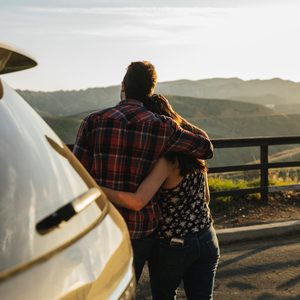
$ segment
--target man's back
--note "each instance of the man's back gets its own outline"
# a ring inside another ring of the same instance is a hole
[[[166,149],[168,142],[168,137],[172,134],[172,129],[167,122],[163,122],[162,118],[157,116],[144,108],[141,102],[131,100],[123,102],[114,108],[94,116],[93,117],[96,122],[96,128],[93,133],[93,140],[96,144],[96,148],[92,173],[98,182],[102,185],[118,190],[135,191],[138,186],[143,179],[149,172],[151,166]],[[100,175],[97,169],[100,165]]]
[[[162,122],[162,119],[145,109],[141,102],[134,100],[123,101],[115,107],[89,115],[81,126],[74,149],[74,153],[84,165],[99,185],[119,190],[134,192],[140,183],[150,171],[152,165],[164,151],[168,143],[167,139],[170,135],[172,130],[168,122]],[[160,210],[156,202],[150,201],[148,205],[140,212],[130,211],[124,208],[118,208],[126,220],[132,238],[137,238],[141,236],[150,234],[158,224]]]

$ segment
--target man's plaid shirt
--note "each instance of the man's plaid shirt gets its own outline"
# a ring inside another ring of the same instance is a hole
[[[99,185],[117,190],[135,192],[138,186],[150,171],[156,160],[166,152],[179,152],[205,159],[212,157],[212,145],[208,139],[182,129],[170,118],[154,114],[146,109],[140,101],[130,99],[120,102],[117,106],[98,112],[93,113],[84,119],[79,129],[73,151],[76,156],[86,168]],[[119,207],[118,208],[127,223],[131,238],[135,239],[144,237],[150,234],[157,228],[160,216],[160,210],[156,200],[152,199],[141,211],[134,211]]]

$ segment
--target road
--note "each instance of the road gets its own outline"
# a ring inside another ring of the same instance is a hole
[[[221,258],[217,274],[215,286],[214,299],[219,300],[292,300],[300,300],[300,236],[294,236],[292,237],[271,239],[254,242],[247,242],[229,245],[225,245],[221,247]],[[137,290],[137,300],[150,300],[151,298],[147,268],[145,268]],[[180,300],[186,299],[183,289],[179,288],[177,299]]]

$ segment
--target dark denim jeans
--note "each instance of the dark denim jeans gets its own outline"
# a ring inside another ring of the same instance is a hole
[[[152,253],[154,246],[155,240],[153,236],[148,237],[139,239],[135,239],[131,240],[132,248],[133,248],[134,260],[134,264],[136,280],[138,282],[139,279],[146,261],[148,261]]]
[[[190,300],[212,299],[213,295],[213,289],[215,276],[220,255],[218,240],[213,225],[211,227],[199,233],[184,238],[184,246],[170,246],[169,241],[161,239],[156,241],[152,257],[149,263],[149,269],[151,280],[152,292],[154,300],[163,300],[176,299],[176,290],[182,280],[187,298]]]

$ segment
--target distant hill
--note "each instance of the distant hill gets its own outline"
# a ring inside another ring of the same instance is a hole
[[[101,88],[93,88],[84,90],[45,92],[37,92],[25,90],[21,91],[18,91],[30,105],[43,115],[54,116],[69,116],[81,113],[87,111],[97,110],[113,106],[118,103],[119,95],[120,93],[119,86],[111,86],[113,87]]]
[[[231,117],[198,118],[189,118],[190,121],[195,124],[206,129],[212,137],[222,138],[241,137],[278,136],[300,135],[300,115],[294,115],[272,114],[274,115],[256,116],[244,116],[231,118]]]
[[[188,80],[181,80],[166,82],[162,82],[157,85],[156,92],[171,95],[209,99],[227,99],[272,106],[277,112],[292,113],[300,113],[300,107],[293,107],[289,110],[280,110],[285,108],[287,104],[300,103],[300,83],[284,80],[277,78],[266,80],[250,80],[246,81],[236,78],[214,78],[194,81]],[[67,116],[77,114],[83,112],[101,109],[115,105],[119,100],[120,86],[111,86],[103,88],[92,88],[84,90],[72,91],[40,92],[26,91],[18,91],[28,102],[40,112],[45,115],[46,114],[54,116]]]
[[[43,116],[43,118],[48,124],[59,136],[66,144],[74,144],[77,132],[82,120],[81,118],[67,117],[55,117]]]
[[[300,135],[300,115],[290,115],[276,114],[273,110],[257,104],[252,104],[229,100],[209,99],[198,99],[189,97],[167,96],[176,111],[180,112],[183,116],[194,124],[199,126],[207,131],[211,138],[249,137],[254,136],[277,136]],[[58,134],[65,142],[70,144],[74,143],[77,131],[82,120],[86,116],[93,111],[87,111],[75,115],[62,117],[60,116],[55,117],[47,115],[43,115],[46,121]],[[214,158],[208,163],[211,166],[226,164],[241,164],[250,162],[259,158],[259,148],[241,148],[239,149],[216,149]],[[277,147],[274,152],[284,150]]]
[[[276,112],[286,114],[291,114],[300,113],[300,100],[299,103],[295,103],[281,104],[273,106],[272,107]]]
[[[269,162],[280,162],[299,161],[300,159],[300,147],[298,146],[292,145],[288,148],[290,149],[284,149],[275,153],[270,155],[269,158]],[[258,163],[259,161],[255,160],[257,161],[250,162],[253,163]]]
[[[185,116],[189,121],[205,129],[212,138],[248,137],[261,136],[281,136],[300,135],[300,115],[291,115],[287,116],[281,115],[267,115],[263,116],[245,116],[240,118],[220,117],[211,117],[198,118]],[[259,159],[259,147],[253,147],[251,148],[227,149],[216,149],[214,158],[208,162],[210,166],[214,166],[226,164],[239,164],[248,163]],[[55,130],[65,143],[70,144],[74,143],[77,131],[84,115],[79,117],[44,117],[45,121]],[[270,147],[270,154],[273,155],[280,151],[286,151],[280,155],[281,158],[286,157],[297,157],[295,152],[288,154],[290,150],[286,150],[286,146]]]
[[[181,96],[188,96],[200,98],[232,99],[246,102],[262,104],[263,105],[274,104],[274,105],[290,103],[300,103],[300,83],[296,83],[291,81],[276,78],[268,80],[251,80],[245,81],[238,78],[214,78],[212,79],[207,79],[194,81],[188,80],[182,80],[160,83],[158,86],[157,91],[161,93],[178,95]]]
[[[214,137],[227,137],[231,134],[233,130],[236,130],[235,135],[240,136],[244,136],[248,130],[246,127],[241,133],[239,130],[239,126],[234,123],[235,128],[231,128],[231,123],[241,118],[245,118],[257,116],[258,117],[272,116],[275,112],[273,110],[260,105],[229,100],[207,99],[199,99],[190,97],[172,96],[167,96],[174,109],[180,113],[184,117],[196,124],[203,127],[208,133]],[[68,116],[49,116],[49,113],[40,112],[46,121],[53,127],[55,131],[60,133],[63,140],[69,143],[74,141],[76,131],[82,119],[95,110],[91,110]],[[76,127],[76,130],[71,128]],[[226,124],[230,124],[227,127]],[[262,132],[260,130],[256,132]]]
[[[181,114],[185,118],[202,118],[225,117],[234,117],[249,116],[270,115],[275,113],[274,110],[261,105],[231,100],[209,99],[202,99],[190,97],[179,96],[169,95],[165,95],[175,110]],[[95,111],[95,109],[91,109],[93,110],[84,111],[79,113],[68,117],[82,118],[91,113]]]
[[[212,118],[200,119],[192,118],[188,120],[193,123],[207,130],[211,138],[235,138],[278,136],[300,136],[300,115],[274,115],[258,116],[252,116],[237,118]],[[259,147],[250,147],[246,148],[241,148],[216,149],[214,157],[208,164],[212,166],[218,166],[226,164],[245,164],[257,160],[260,156]],[[287,150],[287,146],[274,146],[270,148],[270,155],[273,155],[279,151]]]
[[[193,97],[166,95],[175,110],[180,113],[183,117],[188,118],[202,118],[200,119],[209,118],[227,118],[225,117],[233,118],[253,116],[269,115],[274,114],[274,110],[261,105],[256,104],[230,100],[213,99],[193,98]]]

